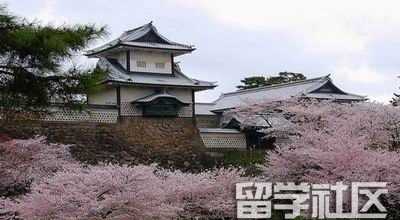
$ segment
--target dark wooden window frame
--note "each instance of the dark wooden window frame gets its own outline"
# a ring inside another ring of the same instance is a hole
[[[187,104],[179,102],[178,100],[171,98],[159,98],[157,99],[147,103],[141,103],[140,105],[142,108],[144,117],[178,117],[178,113],[181,108]]]

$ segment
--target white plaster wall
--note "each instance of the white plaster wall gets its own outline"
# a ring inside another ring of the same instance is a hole
[[[144,97],[154,94],[156,90],[160,90],[160,88],[144,87],[134,87],[122,86],[120,92],[121,102],[131,102]],[[116,88],[110,87],[105,87],[99,90],[94,93],[88,94],[89,104],[113,105],[117,104],[116,92]],[[192,93],[190,89],[168,88],[166,92],[177,97],[184,102],[188,103],[192,103]]]
[[[122,102],[131,102],[144,97],[147,96],[151,95],[155,93],[155,89],[154,88],[146,87],[121,87],[120,92],[121,103]]]
[[[168,93],[177,97],[182,101],[191,104],[192,102],[192,91],[189,89],[175,88],[171,88],[167,90]]]
[[[131,102],[140,98],[154,94],[157,90],[161,90],[161,88],[143,87],[121,87],[121,102]],[[192,93],[190,89],[172,88],[167,88],[166,91],[169,94],[173,95],[177,97],[181,100],[187,103],[192,103]]]
[[[116,105],[117,103],[116,88],[110,87],[105,87],[100,90],[93,93],[88,94],[88,104],[107,105]]]
[[[131,50],[130,55],[130,71],[143,72],[150,72],[155,73],[170,74],[172,73],[171,66],[171,57],[170,53],[164,52],[147,51],[139,50]],[[146,63],[146,68],[138,67],[137,65],[137,61],[145,61]],[[165,63],[165,67],[163,68],[156,68],[156,63]]]

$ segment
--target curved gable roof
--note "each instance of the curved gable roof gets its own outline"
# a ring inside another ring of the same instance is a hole
[[[178,103],[182,105],[187,105],[191,103],[187,103],[181,100],[177,97],[169,94],[167,93],[154,93],[154,94],[144,97],[138,99],[132,102],[132,103],[143,104],[148,104],[153,102],[159,99],[168,99],[175,100],[177,104]]]
[[[362,101],[366,99],[365,97],[344,92],[332,83],[329,75],[321,77],[299,81],[255,88],[251,89],[241,90],[234,92],[222,94],[215,102],[214,107],[210,110],[216,112],[241,106],[245,106],[254,103],[273,101],[278,101],[288,99],[292,97],[305,97],[321,99],[334,99],[345,100]],[[335,92],[321,92],[321,88],[325,86],[330,86]]]
[[[190,45],[183,44],[172,41],[168,39],[159,33],[156,27],[151,22],[149,23],[134,29],[126,31],[120,35],[120,37],[111,41],[110,42],[98,47],[91,50],[87,51],[86,56],[92,56],[97,54],[114,48],[120,46],[137,47],[142,48],[161,49],[168,50],[185,51],[189,52],[195,50],[194,46]]]

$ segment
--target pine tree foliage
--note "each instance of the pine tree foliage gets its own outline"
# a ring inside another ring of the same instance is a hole
[[[65,103],[67,107],[72,107],[82,104],[82,100],[76,98],[76,95],[84,93],[95,84],[95,81],[104,76],[104,72],[96,68],[92,69],[86,69],[78,67],[73,67],[66,70],[63,65],[74,57],[90,43],[106,34],[104,27],[97,27],[94,25],[65,25],[59,26],[45,25],[35,22],[30,22],[24,19],[10,14],[4,6],[0,10],[0,107],[2,111],[39,111],[45,109],[56,100]]]
[[[302,73],[286,72],[281,72],[277,74],[279,75],[277,76],[269,76],[271,77],[257,76],[247,77],[240,81],[244,85],[240,85],[236,87],[239,89],[248,89],[278,84],[285,83],[287,83],[301,80],[305,80],[306,78]]]

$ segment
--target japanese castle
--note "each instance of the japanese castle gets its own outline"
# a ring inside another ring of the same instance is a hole
[[[101,83],[101,88],[87,95],[89,105],[100,106],[117,106],[119,116],[150,116],[189,117],[194,117],[195,92],[214,88],[216,85],[211,82],[203,81],[190,78],[184,74],[179,66],[175,61],[175,57],[190,53],[195,50],[194,46],[174,42],[161,35],[157,30],[152,22],[134,29],[126,31],[118,38],[106,44],[87,52],[88,57],[99,58],[98,65],[101,68],[107,70],[107,77]]]
[[[247,148],[250,142],[245,134],[234,127],[224,126],[221,120],[225,112],[238,107],[269,101],[279,101],[294,97],[324,100],[328,99],[343,102],[354,102],[365,101],[366,97],[345,92],[333,83],[329,75],[321,77],[288,83],[236,91],[223,94],[213,102],[207,103],[195,103],[195,92],[216,88],[215,83],[193,79],[184,74],[177,62],[174,61],[176,57],[190,53],[196,50],[194,46],[175,42],[168,39],[160,34],[151,22],[137,28],[126,31],[119,37],[106,44],[87,52],[87,57],[99,58],[97,66],[107,71],[107,76],[99,84],[99,89],[87,94],[88,105],[100,108],[116,108],[118,112],[118,117],[170,117],[192,118],[193,126],[199,128],[204,145],[209,148]]]

